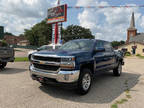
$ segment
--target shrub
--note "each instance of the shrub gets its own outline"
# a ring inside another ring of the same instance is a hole
[[[0,40],[0,47],[7,47],[8,45],[5,40]]]
[[[139,54],[135,55],[138,56],[142,56]]]
[[[126,56],[131,56],[131,53],[130,52],[126,52],[125,55]]]

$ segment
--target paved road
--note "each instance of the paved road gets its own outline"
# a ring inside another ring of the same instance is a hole
[[[130,59],[130,58],[125,60],[126,64],[123,68],[123,73],[121,77],[113,77],[111,72],[108,72],[98,76],[94,81],[91,90],[88,94],[84,96],[80,96],[76,94],[73,90],[68,90],[57,87],[53,87],[51,86],[45,87],[41,86],[38,82],[31,80],[30,75],[29,77],[28,67],[29,63],[27,62],[13,63],[9,63],[6,69],[0,71],[0,108],[111,108],[111,105],[116,105],[120,108],[143,108],[144,98],[144,60],[142,59]]]
[[[28,52],[33,50],[29,49],[19,48],[15,48],[16,52],[15,50],[15,57],[27,57],[28,56]]]

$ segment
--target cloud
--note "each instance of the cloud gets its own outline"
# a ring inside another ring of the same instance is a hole
[[[116,40],[125,40],[126,38],[126,31],[130,24],[130,21],[131,15],[133,11],[135,12],[135,16],[136,22],[139,22],[140,18],[143,15],[139,12],[139,8],[107,8],[99,9],[101,8],[89,9],[85,8],[82,13],[79,13],[78,18],[79,21],[81,26],[91,29],[92,33],[94,34],[96,38],[100,39],[104,39],[109,41]],[[76,5],[84,6],[88,6],[88,4],[94,6],[109,6],[109,4],[110,3],[96,0],[86,0],[81,3],[82,0],[78,0],[77,4]],[[134,5],[136,4],[132,4],[130,5]],[[144,26],[143,23],[142,26]],[[143,19],[144,21],[144,16]]]
[[[5,26],[5,31],[14,33],[14,34],[18,35],[24,31],[24,29],[27,29],[31,27],[38,22],[45,18],[46,18],[47,14],[47,9],[51,6],[53,5],[54,1],[48,0],[0,0],[0,24],[3,26]]]
[[[144,28],[144,16],[142,16],[140,21],[139,22],[140,25],[143,30]]]

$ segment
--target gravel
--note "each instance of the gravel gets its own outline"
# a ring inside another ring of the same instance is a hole
[[[114,77],[111,72],[107,72],[97,76],[94,80],[90,91],[87,95],[81,96],[77,94],[76,94],[74,90],[69,90],[62,88],[53,86],[49,86],[45,87],[40,84],[36,81],[33,81],[30,77],[28,69],[29,63],[27,62],[22,62],[8,63],[8,65],[5,69],[0,71],[0,108],[111,108],[111,105],[115,104],[117,100],[118,101],[122,99],[126,99],[129,100],[128,101],[121,104],[117,104],[118,108],[143,108],[144,98],[144,61],[143,59],[133,58],[126,58],[125,61],[125,65],[123,68],[123,73],[121,77]],[[126,94],[125,90],[129,90],[129,94],[131,98],[127,99]]]

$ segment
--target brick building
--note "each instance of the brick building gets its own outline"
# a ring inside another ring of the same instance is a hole
[[[137,29],[135,27],[135,22],[134,13],[133,11],[131,18],[130,26],[127,30],[127,37],[126,44],[121,46],[120,45],[118,49],[120,50],[124,50],[131,53],[132,54],[139,54],[144,56],[144,33],[137,33]]]
[[[24,36],[14,36],[10,35],[6,35],[5,34],[4,39],[8,44],[12,45],[16,45],[21,41],[26,40]]]

